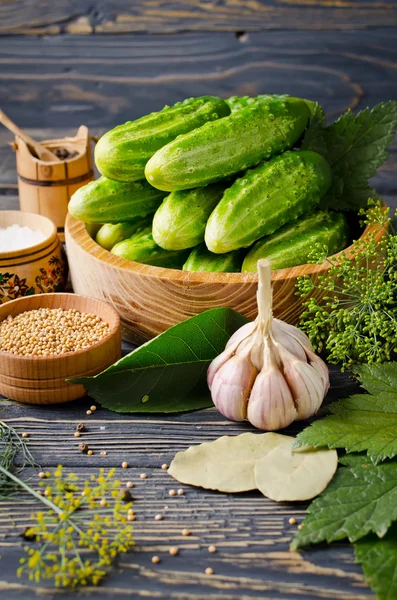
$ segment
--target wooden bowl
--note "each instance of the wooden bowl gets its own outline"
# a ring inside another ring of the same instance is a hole
[[[189,272],[150,266],[122,259],[101,248],[88,234],[84,223],[75,219],[69,214],[66,221],[66,240],[70,272],[74,291],[104,300],[115,307],[121,318],[124,338],[135,343],[143,343],[179,322],[206,310],[217,307],[230,307],[253,319],[257,314],[256,296],[257,273],[211,273]],[[314,279],[328,270],[329,264],[325,262],[321,265],[308,264],[274,271],[272,275],[274,310],[275,316],[295,325],[298,321],[301,313],[301,301],[297,298],[295,285],[298,276],[308,274]],[[383,233],[378,227],[370,225],[361,235],[364,239],[371,231],[378,242]],[[351,251],[350,247],[344,251],[349,256]]]
[[[19,250],[15,250],[7,252],[0,252],[0,304],[25,296],[30,296],[34,294],[50,293],[64,290],[67,276],[67,264],[63,252],[62,245],[57,235],[57,231],[53,222],[45,216],[15,211],[0,211],[0,229],[15,224],[22,226],[27,226],[35,230],[40,230],[45,236],[45,240],[33,246]]]
[[[121,358],[121,336],[120,319],[116,311],[110,306],[101,301],[73,294],[61,293],[21,298],[0,306],[0,322],[9,315],[14,316],[22,312],[44,307],[53,308],[76,309],[81,312],[94,313],[110,325],[110,333],[100,341],[86,349],[55,356],[19,356],[0,351],[0,394],[20,402],[36,404],[51,404],[67,402],[84,396],[86,392],[82,385],[66,383],[65,378],[93,375],[97,374]]]

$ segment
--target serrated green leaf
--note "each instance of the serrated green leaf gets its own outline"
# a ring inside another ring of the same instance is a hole
[[[206,372],[211,361],[223,351],[228,340],[233,333],[248,321],[244,316],[229,308],[216,308],[202,313],[171,328],[132,352],[98,375],[69,380],[83,385],[91,396],[100,402],[102,406],[117,412],[159,412],[164,413],[194,410],[212,406],[212,402],[206,381]]]
[[[324,134],[326,126],[326,119],[324,111],[318,103],[310,102],[308,104],[311,114],[307,128],[305,132],[301,146],[302,150],[313,150],[325,156],[327,152],[326,142]]]
[[[308,445],[316,447],[327,446],[331,448],[345,448],[347,452],[358,452],[367,451],[368,455],[375,464],[387,458],[392,458],[397,455],[397,362],[372,365],[362,365],[354,369],[361,377],[361,385],[373,394],[359,394],[332,404],[329,408],[331,415],[314,422],[297,436],[295,447],[299,447]]]
[[[292,543],[294,549],[321,542],[331,542],[348,538],[351,542],[355,542],[369,533],[375,533],[380,537],[384,536],[393,521],[397,519],[397,463],[390,463],[377,466],[364,464],[353,468],[341,468],[323,494],[310,504],[302,529],[297,532]]]
[[[378,600],[396,600],[397,596],[397,524],[394,524],[382,540],[373,535],[354,543],[356,560],[362,567],[367,580],[372,589],[376,592]]]
[[[351,111],[347,111],[334,123],[322,131],[318,126],[312,133],[308,133],[305,149],[313,150],[323,155],[329,161],[333,174],[333,182],[330,189],[321,202],[321,208],[329,208],[347,210],[355,210],[360,207],[365,207],[369,198],[377,197],[376,193],[368,184],[368,180],[376,174],[376,169],[384,163],[388,156],[387,149],[393,139],[397,123],[397,101],[391,101],[386,103],[380,103],[371,110],[367,108],[354,116]]]

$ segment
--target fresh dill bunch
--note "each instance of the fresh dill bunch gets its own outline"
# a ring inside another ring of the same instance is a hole
[[[355,363],[377,363],[397,359],[397,236],[393,230],[390,210],[370,200],[370,208],[359,213],[364,216],[363,224],[372,224],[377,234],[381,228],[385,235],[376,243],[374,232],[354,242],[350,258],[343,252],[336,258],[326,258],[327,248],[314,247],[309,262],[320,264],[325,260],[330,264],[327,274],[312,278],[308,275],[297,278],[297,294],[303,298],[310,297],[303,302],[304,310],[301,316],[300,327],[308,335],[315,350],[319,353],[323,353],[330,363],[341,363],[343,370]]]
[[[25,441],[14,428],[0,420],[0,466],[7,472],[13,470],[18,473],[27,467],[38,467]],[[8,495],[15,491],[18,486],[2,471],[0,471],[0,498]],[[17,457],[20,457],[21,462],[21,466],[17,468],[15,464]]]
[[[72,587],[98,584],[108,572],[109,568],[120,553],[128,551],[134,544],[132,538],[132,527],[129,522],[133,506],[118,480],[114,478],[115,470],[110,470],[107,474],[101,468],[98,475],[93,475],[81,484],[77,476],[72,473],[65,475],[62,466],[58,466],[53,474],[46,473],[46,478],[39,483],[44,489],[42,495],[14,476],[10,476],[13,480],[46,506],[47,510],[36,512],[30,516],[34,523],[24,534],[26,539],[34,540],[39,544],[39,548],[28,546],[24,548],[28,556],[20,559],[20,566],[17,572],[19,577],[26,573],[31,581],[53,580],[57,587]]]

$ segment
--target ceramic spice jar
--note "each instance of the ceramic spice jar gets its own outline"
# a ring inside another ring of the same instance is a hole
[[[65,289],[67,274],[67,265],[62,246],[57,233],[56,227],[52,221],[44,216],[16,211],[0,211],[0,230],[5,229],[13,225],[17,225],[39,231],[44,234],[45,239],[33,246],[16,250],[0,251],[0,304],[15,299],[25,296],[62,291]]]

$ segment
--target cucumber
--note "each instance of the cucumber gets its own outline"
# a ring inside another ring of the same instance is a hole
[[[95,241],[103,248],[110,251],[117,243],[129,238],[143,228],[151,225],[152,220],[152,216],[144,218],[139,218],[134,221],[121,222],[116,224],[106,223],[100,228],[96,236]]]
[[[239,110],[246,107],[259,100],[268,99],[266,98],[278,97],[274,95],[259,95],[254,97],[250,96],[232,96],[225,100],[232,112]]]
[[[290,98],[270,97],[233,112],[220,120],[208,123],[197,129],[179,137],[156,152],[148,162],[145,169],[146,178],[156,188],[168,191],[184,190],[207,185],[237,173],[289,148],[299,139],[309,119],[310,111],[304,100]]]
[[[175,250],[191,248],[203,241],[206,224],[211,213],[222,197],[225,188],[224,184],[216,184],[201,188],[173,192],[165,198],[155,214],[153,221],[153,237],[156,243],[166,250]]]
[[[227,253],[221,255],[212,253],[206,248],[205,244],[201,244],[192,250],[187,260],[183,266],[183,270],[194,272],[240,272],[243,256],[242,251],[235,251]]]
[[[137,181],[144,178],[144,169],[147,162],[154,153],[163,146],[173,140],[179,135],[190,131],[208,122],[230,114],[230,109],[224,100],[213,96],[205,96],[196,98],[189,98],[170,107],[166,106],[162,111],[152,113],[136,120],[128,122],[113,129],[102,136],[96,146],[95,151],[95,162],[100,173],[111,179],[123,182]]]
[[[252,247],[243,261],[242,272],[257,272],[257,261],[262,258],[269,259],[273,270],[301,265],[307,263],[309,256],[314,244],[320,244],[328,247],[328,255],[332,255],[346,247],[349,239],[349,229],[346,217],[343,213],[319,211],[318,212],[302,217],[297,221],[286,225],[271,235],[257,241]]]
[[[151,226],[147,226],[140,231],[129,238],[116,244],[111,251],[114,255],[133,261],[150,265],[176,269],[181,269],[187,257],[189,252],[185,251],[169,251],[165,250],[156,244],[153,239]]]
[[[210,252],[223,253],[240,248],[248,247],[261,237],[271,234],[285,224],[296,219],[303,214],[312,211],[329,188],[331,183],[331,168],[322,156],[312,151],[289,151],[247,172],[225,191],[222,199],[212,213],[207,223],[205,234],[205,241]]]
[[[78,189],[72,196],[67,209],[74,217],[87,223],[116,223],[131,220],[154,213],[163,200],[165,194],[155,189],[145,181],[126,183],[121,183],[102,177]]]

